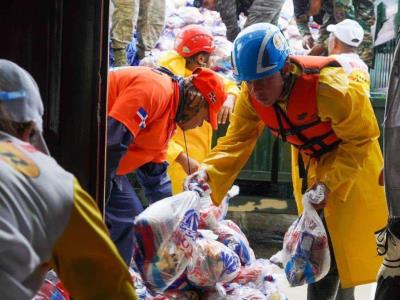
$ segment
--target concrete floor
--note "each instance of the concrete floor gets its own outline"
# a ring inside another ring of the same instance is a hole
[[[283,270],[277,268],[278,285],[280,289],[286,296],[290,300],[307,300],[307,287],[306,285],[298,287],[290,287],[285,277]],[[355,294],[355,300],[373,300],[375,292],[376,286],[376,282],[371,284],[363,285],[356,287]]]

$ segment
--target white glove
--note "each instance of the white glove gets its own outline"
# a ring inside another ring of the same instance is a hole
[[[311,204],[319,204],[325,200],[326,200],[327,189],[325,185],[322,183],[318,183],[311,189],[304,193],[303,197],[303,201],[304,200]]]
[[[207,182],[208,181],[208,177],[205,169],[201,169],[197,171],[186,177],[184,184],[184,187],[183,187],[185,191],[195,191],[199,193],[201,197],[209,196],[211,194],[211,190],[210,187]]]

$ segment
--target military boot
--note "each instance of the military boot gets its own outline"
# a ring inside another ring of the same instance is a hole
[[[378,255],[383,256],[384,260],[382,265],[378,273],[378,278],[381,277],[385,278],[389,276],[391,277],[400,276],[400,245],[399,232],[400,220],[398,219],[395,220],[391,219],[387,227],[376,233],[376,238]]]

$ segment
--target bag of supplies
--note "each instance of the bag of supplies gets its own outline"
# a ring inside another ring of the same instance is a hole
[[[214,287],[218,284],[223,284],[232,281],[237,276],[241,266],[239,258],[234,252],[224,245],[216,240],[205,238],[200,238],[196,241],[197,249],[198,250],[189,263],[187,270],[187,278],[194,286],[201,287]]]
[[[297,286],[316,282],[324,277],[328,273],[330,266],[330,255],[327,234],[323,223],[317,212],[303,196],[303,205],[304,209],[303,213],[290,227],[286,233],[284,238],[282,254],[282,261],[287,278],[291,286]]]
[[[179,279],[185,271],[190,259],[195,255],[195,242],[197,235],[199,216],[198,212],[200,203],[200,199],[198,193],[188,191],[159,201],[151,205],[135,219],[135,233],[136,243],[133,257],[137,267],[146,285],[153,290],[159,292],[165,291]]]

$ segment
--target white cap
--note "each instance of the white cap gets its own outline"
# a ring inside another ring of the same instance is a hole
[[[350,19],[346,19],[334,25],[332,24],[327,26],[327,31],[332,32],[336,38],[338,38],[342,42],[350,46],[357,47],[361,44],[364,36],[364,31],[358,22]]]
[[[7,113],[7,119],[15,122],[22,123],[33,121],[36,127],[35,133],[30,142],[39,150],[47,154],[49,153],[42,135],[43,127],[43,123],[42,118],[44,110],[43,105],[38,86],[30,74],[16,64],[8,60],[0,59],[0,101]]]

